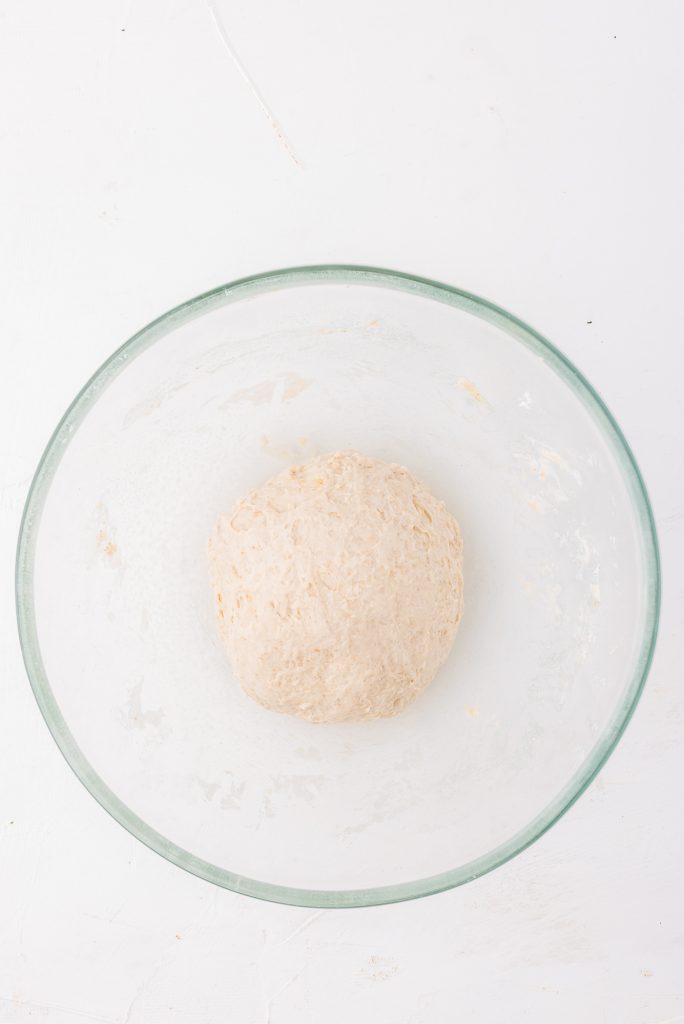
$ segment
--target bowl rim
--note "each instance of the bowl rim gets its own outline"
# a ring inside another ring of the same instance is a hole
[[[359,907],[392,903],[430,895],[462,885],[492,871],[529,847],[566,813],[594,779],[618,743],[639,702],[653,658],[659,622],[661,590],[661,571],[656,526],[645,484],[632,451],[616,421],[594,388],[568,358],[533,328],[495,304],[456,287],[400,271],[350,264],[321,264],[280,269],[244,277],[201,294],[169,310],[134,334],[99,367],[74,398],[53,432],[40,459],[28,491],[18,537],[15,584],[16,608],[20,643],[28,677],[42,715],[63,756],[88,791],[115,820],[155,852],[189,872],[235,892],[278,903],[319,908]],[[128,363],[179,325],[220,306],[263,292],[312,284],[362,284],[379,286],[412,293],[456,307],[490,322],[540,356],[573,391],[608,440],[625,480],[641,528],[640,537],[645,566],[644,627],[632,677],[607,727],[575,773],[558,794],[530,823],[492,850],[451,870],[413,881],[365,889],[315,890],[278,885],[237,874],[197,857],[159,834],[122,802],[90,765],[71,733],[50,686],[40,650],[33,591],[34,562],[41,515],[51,483],[69,441],[101,393]]]

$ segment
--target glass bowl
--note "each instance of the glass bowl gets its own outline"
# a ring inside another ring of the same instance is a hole
[[[238,892],[279,902],[320,907],[375,905],[434,893],[478,877],[527,847],[567,810],[605,762],[635,708],[652,656],[658,620],[659,570],[654,522],[637,465],[615,421],[582,375],[540,335],[496,306],[451,287],[397,272],[350,266],[317,266],[278,271],[240,280],[191,300],[147,326],[114,354],[82,389],[48,443],[30,490],[19,537],[17,587],[19,629],[28,673],[43,715],[66,759],[95,798],[137,838],[188,871]],[[465,614],[449,660],[426,692],[395,720],[317,726],[267,711],[246,697],[232,676],[217,635],[208,576],[206,542],[217,516],[247,490],[294,462],[344,448],[405,465],[445,501],[460,522],[464,540]]]

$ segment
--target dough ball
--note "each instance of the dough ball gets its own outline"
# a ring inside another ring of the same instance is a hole
[[[319,723],[388,717],[395,715],[427,687],[449,653],[462,612],[462,544],[458,524],[446,508],[407,469],[350,451],[325,455],[285,470],[242,498],[231,512],[220,517],[210,541],[209,553],[219,626],[235,674],[246,692],[263,706]]]

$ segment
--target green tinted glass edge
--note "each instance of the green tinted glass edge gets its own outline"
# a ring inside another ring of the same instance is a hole
[[[60,750],[79,779],[107,812],[145,845],[187,871],[229,890],[273,902],[317,908],[361,907],[403,901],[441,892],[475,879],[510,860],[542,836],[579,798],[605,763],[631,719],[643,689],[654,654],[660,610],[661,576],[656,528],[650,502],[637,462],[620,428],[595,390],[571,362],[540,334],[498,306],[457,288],[398,271],[354,265],[333,264],[288,268],[242,278],[191,299],[151,322],[112,354],[83,387],[58,424],[43,453],[30,486],[20,526],[16,564],[16,602],[18,627],[24,662],[37,703]],[[624,697],[605,732],[568,784],[538,816],[509,840],[479,858],[448,871],[414,881],[375,888],[334,891],[285,887],[238,875],[200,859],[163,837],[137,816],[113,793],[85,758],[70,731],[51,690],[40,652],[33,596],[33,568],[40,518],[48,489],[69,440],[103,390],[130,361],[177,326],[223,304],[277,288],[324,283],[370,284],[406,291],[459,308],[496,325],[541,356],[572,389],[600,427],[615,452],[638,515],[646,577],[644,629],[634,673]]]

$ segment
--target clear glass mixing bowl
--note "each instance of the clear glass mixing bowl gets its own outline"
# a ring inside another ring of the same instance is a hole
[[[634,458],[608,410],[575,368],[535,331],[486,301],[434,282],[371,268],[320,266],[275,272],[235,282],[185,303],[148,326],[119,349],[83,388],[55,431],[33,480],[20,533],[17,575],[19,629],[30,681],[52,734],[82,783],[121,824],[156,851],[191,872],[241,893],[306,906],[357,906],[412,898],[461,884],[501,864],[540,836],[578,797],[611,752],[635,707],[652,657],[658,618],[659,574],[655,530],[647,497]],[[286,465],[318,453],[350,448],[405,465],[443,499],[460,521],[465,545],[465,614],[450,659],[425,694],[395,720],[318,726],[268,712],[245,696],[233,678],[217,637],[207,570],[206,541],[218,513]]]

